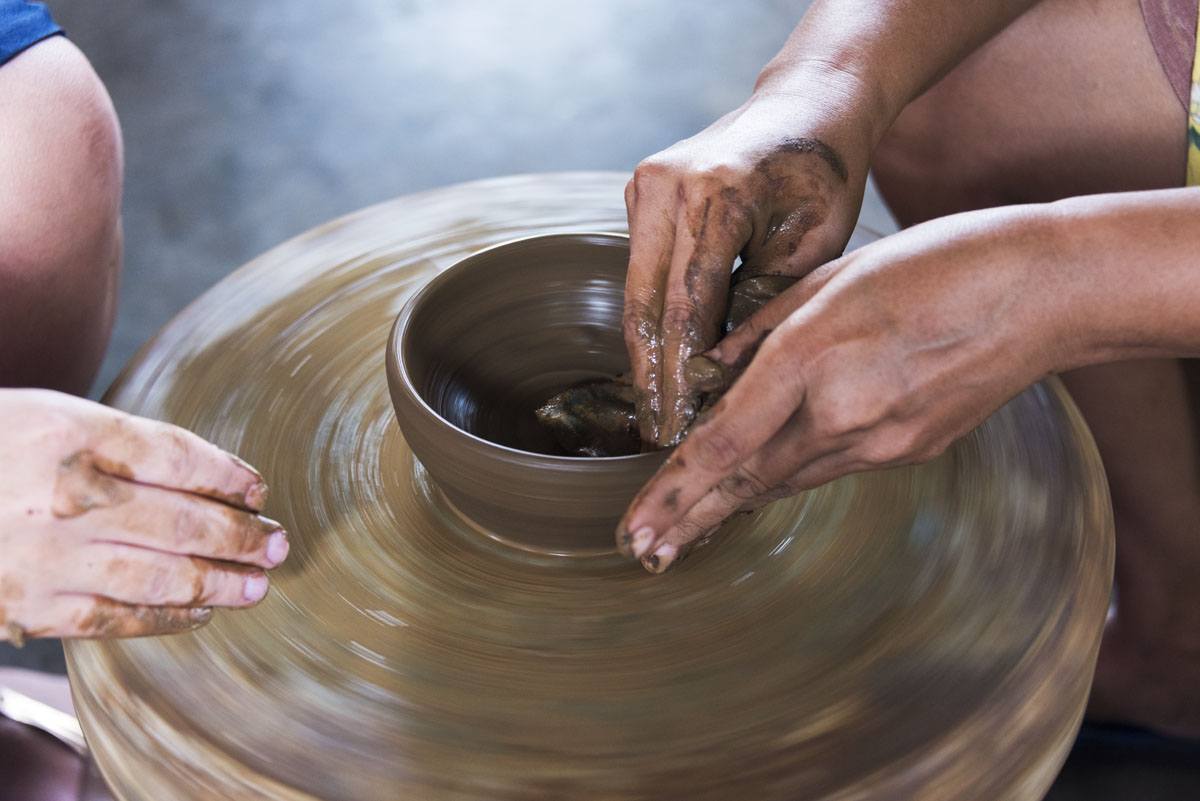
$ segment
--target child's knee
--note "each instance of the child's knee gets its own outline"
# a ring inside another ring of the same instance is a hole
[[[84,56],[66,40],[57,37],[38,44],[0,69],[0,105],[6,109],[0,120],[0,288],[0,385],[39,385],[85,392],[103,356],[111,326],[120,260],[121,141],[117,120],[107,94]]]

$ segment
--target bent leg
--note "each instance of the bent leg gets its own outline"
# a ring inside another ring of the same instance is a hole
[[[958,211],[1016,203],[1043,202],[1092,193],[1177,187],[1184,183],[1186,116],[1154,54],[1136,0],[1100,4],[1079,0],[1044,0],[907,108],[875,155],[874,169],[880,189],[902,226]],[[1200,452],[1195,399],[1188,390],[1188,364],[1176,359],[1100,365],[1063,376],[1095,436],[1109,476],[1117,525],[1117,610],[1103,642],[1090,709],[1094,717],[1127,721],[1175,733],[1200,734],[1200,534]]]
[[[872,167],[881,192],[902,226],[956,212],[1019,203],[1044,202],[1085,194],[1178,187],[1185,182],[1186,116],[1157,60],[1142,20],[1138,0],[1097,3],[1086,0],[1043,0],[905,109],[874,155]]]
[[[120,207],[122,163],[119,129],[110,100],[84,56],[69,41],[57,36],[34,46],[0,68],[0,201],[0,386],[40,386],[82,394],[89,389],[107,345],[113,319],[121,254]]]
[[[1095,719],[1128,721],[1185,736],[1200,736],[1200,554],[1200,460],[1197,444],[1195,362],[1182,363],[1178,360],[1149,360],[1101,365],[1069,375],[1068,386],[1093,431],[1109,478],[1117,530],[1116,613],[1107,628],[1089,711]]]

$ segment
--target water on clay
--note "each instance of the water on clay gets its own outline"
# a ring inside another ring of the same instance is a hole
[[[401,437],[388,397],[382,358],[390,324],[409,294],[440,269],[487,244],[543,231],[623,229],[622,175],[577,174],[494,180],[407,197],[335,221],[273,250],[224,281],[181,314],[139,355],[107,397],[121,408],[187,425],[261,468],[273,488],[266,512],[289,528],[293,549],[264,602],[252,611],[218,612],[210,625],[192,634],[150,640],[69,643],[67,649],[75,699],[90,745],[119,798],[129,801],[237,799],[505,799],[1036,799],[1049,785],[1080,718],[1106,608],[1112,555],[1110,513],[1099,460],[1081,421],[1057,383],[1033,387],[930,465],[851,477],[734,520],[719,539],[661,578],[618,556],[566,559],[509,548],[481,534],[448,507]]]

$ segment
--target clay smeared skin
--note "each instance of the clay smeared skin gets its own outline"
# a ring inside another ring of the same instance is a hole
[[[133,494],[132,486],[128,481],[113,477],[124,473],[126,477],[133,474],[125,466],[109,463],[105,464],[106,470],[101,469],[96,455],[92,451],[82,450],[72,454],[60,462],[54,488],[52,512],[57,518],[71,518],[80,516],[93,509],[118,506],[130,500]]]
[[[261,474],[191,432],[153,420],[136,418],[89,401],[42,390],[0,389],[0,418],[23,421],[21,427],[0,443],[0,460],[23,468],[9,473],[0,494],[0,638],[19,643],[34,637],[76,637],[143,636],[187,630],[210,619],[212,606],[243,607],[260,601],[268,588],[264,570],[277,566],[287,556],[288,540],[280,525],[243,506],[266,496]]]
[[[242,488],[234,489],[194,480],[185,488],[165,487],[169,489],[181,489],[195,495],[216,500],[231,507],[256,512],[264,508],[269,492],[268,485],[256,469],[235,454],[220,451],[217,459],[230,465],[235,473],[252,477],[249,482],[243,478],[236,483]],[[155,433],[154,449],[173,458],[183,465],[193,458],[189,453],[196,447],[195,437],[185,430],[164,427]],[[95,448],[89,448],[86,460],[97,472],[126,481],[156,485],[155,481],[148,481],[139,475],[133,464],[106,457]],[[133,429],[128,420],[118,417],[110,423],[109,438],[122,439],[131,436]]]
[[[211,619],[213,612],[212,607],[167,607],[131,606],[114,602],[107,599],[98,599],[96,605],[87,613],[74,620],[80,636],[86,638],[104,638],[170,634],[190,631],[203,625]]]
[[[11,602],[18,601],[24,598],[25,592],[23,583],[15,577],[4,576],[0,578],[0,601],[7,601]],[[0,622],[4,622],[1,617]]]
[[[14,577],[0,576],[0,626],[8,626],[8,618],[7,605],[21,601],[25,596],[25,590],[22,582]]]
[[[712,393],[722,391],[728,387],[732,381],[731,373],[724,365],[701,354],[691,357],[685,365],[685,376],[693,390],[699,393]]]
[[[678,498],[679,494],[678,491],[673,491],[666,496],[665,501],[666,505],[671,508],[675,508],[678,503]]]
[[[849,174],[842,156],[835,150],[819,139],[807,137],[796,137],[783,140],[776,153],[783,153],[788,152],[798,154],[814,153],[826,162],[835,175],[844,183],[848,181]]]
[[[737,295],[729,296],[729,271],[736,255],[742,258],[741,279],[767,275],[797,278],[841,253],[848,238],[860,194],[840,151],[820,137],[785,137],[765,151],[713,167],[694,155],[688,140],[641,165],[626,193],[633,235],[638,243],[655,242],[664,254],[653,267],[636,258],[631,263],[630,287],[635,298],[627,310],[626,337],[640,394],[637,413],[642,438],[661,447],[678,444],[693,419],[703,410],[704,400],[689,383],[686,366],[690,358],[712,347],[731,326],[721,327],[721,313]],[[670,242],[655,221],[672,182],[677,222]],[[655,307],[646,302],[647,281],[657,282]],[[689,249],[683,268],[671,267],[683,248]],[[641,222],[638,209],[651,207],[649,221]]]
[[[553,432],[560,445],[572,456],[598,457],[629,455],[654,447],[654,443],[640,441],[636,402],[641,394],[630,385],[628,376],[623,375],[608,381],[590,380],[555,395],[536,411],[539,422]],[[737,373],[699,353],[683,362],[683,382],[689,389],[686,407],[681,407],[679,413],[687,417],[690,426],[704,415],[733,381]],[[797,279],[791,276],[771,275],[745,276],[741,270],[735,272],[722,330],[730,332],[779,293],[791,286]]]

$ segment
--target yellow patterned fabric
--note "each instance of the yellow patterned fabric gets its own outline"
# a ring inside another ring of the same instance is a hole
[[[1190,92],[1188,143],[1187,182],[1188,186],[1200,186],[1200,19],[1198,19],[1197,30],[1197,46],[1195,51]]]

